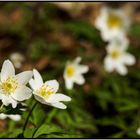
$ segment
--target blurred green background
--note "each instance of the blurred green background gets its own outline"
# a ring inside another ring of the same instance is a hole
[[[25,59],[21,68],[17,69],[18,72],[35,68],[39,70],[43,76],[44,80],[57,79],[60,84],[60,92],[71,97],[72,101],[67,103],[67,110],[62,110],[56,109],[50,106],[38,105],[31,116],[29,123],[24,135],[25,138],[108,138],[136,138],[140,137],[136,132],[140,125],[140,3],[136,2],[112,2],[91,2],[75,3],[71,6],[64,6],[58,2],[53,3],[47,2],[0,2],[0,63],[2,64],[5,59],[9,58],[12,53],[18,52],[24,55]],[[108,43],[103,41],[98,30],[94,26],[94,22],[102,5],[115,8],[122,8],[131,14],[132,24],[128,32],[128,38],[130,42],[129,49],[128,51],[134,55],[137,61],[135,65],[128,68],[129,72],[126,76],[121,76],[116,73],[106,73],[103,67],[103,61],[106,54],[105,48]],[[82,56],[82,64],[88,65],[90,69],[88,73],[84,75],[86,80],[85,84],[81,86],[75,84],[73,90],[67,90],[64,83],[63,74],[66,62],[73,59],[78,56]],[[14,122],[11,120],[0,121],[0,138],[12,138],[19,137],[26,117],[34,101],[31,99],[27,101],[28,108],[26,112],[23,112],[22,119],[18,122]]]

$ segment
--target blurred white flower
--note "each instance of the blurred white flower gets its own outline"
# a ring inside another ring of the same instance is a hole
[[[21,120],[21,115],[15,114],[11,114],[7,115],[9,114],[0,113],[0,119],[5,120],[3,119],[9,118],[14,121],[18,121]]]
[[[25,59],[25,57],[20,53],[17,52],[13,53],[10,55],[10,59],[13,63],[16,68],[20,68],[22,64],[22,63]]]
[[[107,72],[111,72],[115,70],[121,75],[126,75],[128,71],[126,66],[124,65],[133,65],[135,62],[136,61],[134,56],[127,52],[126,51],[126,50],[128,46],[126,46],[127,44],[128,43],[124,41],[124,43],[117,41],[113,41],[107,46],[106,50],[107,48],[107,53],[108,53],[104,60],[104,65],[105,69]]]
[[[139,127],[136,132],[139,136],[140,134],[140,127]]]
[[[10,60],[5,60],[2,66],[1,72],[0,75],[0,100],[2,100],[2,103],[6,106],[10,104],[12,104],[13,109],[14,108],[16,107],[18,102],[21,101],[28,99],[31,97],[32,93],[31,94],[32,90],[24,85],[26,85],[28,83],[32,76],[32,71],[27,71],[20,73],[16,75],[15,74],[15,70],[13,65]]]
[[[35,99],[42,103],[43,104],[45,104],[56,107],[56,108],[65,109],[66,109],[66,105],[65,105],[60,101],[70,101],[71,99],[71,98],[65,95],[60,93],[55,93],[58,91],[59,87],[59,83],[55,80],[45,81],[47,82],[43,83],[43,80],[39,72],[35,69],[33,71],[34,79],[31,79],[29,82],[30,85],[34,91],[33,92]]]
[[[73,87],[74,82],[80,85],[84,84],[85,82],[85,80],[83,76],[84,73],[88,72],[89,69],[88,66],[84,65],[81,65],[79,64],[81,60],[81,57],[77,57],[75,60],[67,63],[65,68],[64,75],[63,75],[65,82],[67,90],[68,89],[72,89]]]
[[[96,28],[100,30],[101,31],[101,35],[103,39],[103,40],[108,41],[113,40],[115,38],[120,38],[120,39],[125,37],[126,32],[128,29],[130,25],[130,20],[128,16],[127,16],[123,10],[117,9],[113,9],[105,7],[101,8],[100,14],[97,18],[95,22],[95,24]]]
[[[70,10],[74,9],[77,10],[75,9],[80,10],[81,10],[85,8],[87,4],[88,3],[82,2],[77,2],[79,3],[71,2],[53,2],[53,4],[54,4],[61,8],[66,10]]]

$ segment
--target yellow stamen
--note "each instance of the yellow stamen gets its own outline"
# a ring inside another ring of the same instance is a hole
[[[68,77],[72,77],[73,76],[75,72],[75,68],[72,66],[68,66],[66,70],[66,73]]]
[[[107,20],[107,24],[109,27],[110,28],[117,28],[121,27],[122,23],[122,19],[118,16],[114,14],[110,13],[112,14],[109,14]]]
[[[114,59],[118,59],[120,57],[121,53],[118,49],[114,49],[111,53],[111,57]]]
[[[6,81],[5,81],[0,84],[0,88],[2,89],[3,93],[7,94],[11,94],[12,93],[17,89],[18,85],[18,82],[17,81],[14,77],[10,76],[12,77],[8,77]]]
[[[54,89],[47,85],[48,84],[43,84],[41,88],[35,92],[37,93],[37,94],[46,99],[50,96],[50,95],[55,93]]]

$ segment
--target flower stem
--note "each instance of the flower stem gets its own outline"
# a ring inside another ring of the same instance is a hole
[[[0,107],[0,111],[1,111],[4,105],[2,102],[2,105]]]
[[[27,117],[23,127],[23,135],[24,133],[24,132],[28,123],[30,117],[32,112],[36,106],[38,102],[35,102]]]

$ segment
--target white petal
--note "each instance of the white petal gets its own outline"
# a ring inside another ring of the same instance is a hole
[[[67,89],[72,89],[73,87],[73,80],[71,79],[65,78],[65,84]]]
[[[106,19],[108,11],[109,10],[105,7],[103,7],[100,12],[100,13],[95,22],[95,27],[100,30],[102,30],[106,25]]]
[[[3,96],[2,99],[2,103],[6,106],[7,106],[11,103],[13,102],[11,101],[10,101],[9,97],[5,96]]]
[[[85,82],[85,80],[83,76],[81,75],[76,75],[75,80],[74,78],[74,82],[80,85],[84,84]]]
[[[63,94],[57,93],[58,94],[54,94],[50,96],[47,100],[47,102],[49,102],[54,103],[52,102],[56,103],[54,102],[65,101],[71,101],[71,98],[70,97]]]
[[[46,103],[45,99],[38,95],[34,93],[33,93],[36,100],[43,104],[47,104],[47,101]]]
[[[57,92],[59,88],[59,82],[58,84],[57,80],[50,80],[44,83],[46,84],[50,87],[53,88],[54,92]]]
[[[126,75],[128,71],[126,67],[124,65],[120,64],[116,66],[116,71],[121,75]]]
[[[140,127],[139,127],[136,132],[139,136],[140,134]]]
[[[3,94],[0,94],[0,99],[1,99],[3,104],[6,106],[9,106],[7,105],[12,104],[12,107],[15,108],[17,106],[18,102],[14,100],[11,96],[12,95],[7,96]]]
[[[17,114],[13,115],[8,115],[9,118],[15,121],[17,121],[21,120],[21,116]]]
[[[0,119],[4,120],[5,119],[7,118],[7,115],[3,113],[0,113]]]
[[[30,87],[34,90],[38,89],[37,88],[35,82],[35,80],[31,79],[29,82]]]
[[[13,93],[11,95],[15,100],[19,101],[23,101],[30,98],[32,94],[32,90],[29,88],[25,86],[22,86],[19,88]]]
[[[39,101],[40,103],[48,105],[53,106],[57,108],[64,109],[66,109],[66,107],[63,103],[57,102],[49,102],[46,100],[45,102],[44,98],[41,97],[36,94],[34,94],[35,99]]]
[[[115,67],[114,66],[115,64],[113,63],[115,63],[111,58],[107,56],[106,58],[105,56],[104,63],[104,67],[107,72],[112,72],[113,71]]]
[[[35,83],[37,88],[40,88],[42,86],[43,82],[43,80],[39,72],[35,69],[33,71]]]
[[[16,75],[16,77],[18,80],[20,84],[22,84],[26,85],[32,77],[33,74],[32,71],[26,71],[21,73],[20,73]]]
[[[17,107],[18,102],[11,97],[10,97],[12,102],[11,103],[12,107],[15,108]]]
[[[5,81],[9,76],[11,76],[15,75],[15,70],[13,64],[12,65],[11,61],[7,60],[5,60],[2,66],[1,75],[1,81]]]
[[[88,72],[89,68],[88,66],[84,65],[79,65],[77,68],[77,72],[80,73],[84,73]]]
[[[66,109],[67,108],[66,105],[62,104],[64,103],[58,102],[56,103],[51,104],[51,106],[61,109]]]
[[[127,53],[122,57],[124,58],[122,58],[125,64],[129,65],[133,65],[136,61],[135,57],[132,55],[128,53]]]
[[[79,56],[75,58],[77,59],[74,60],[74,63],[79,64],[81,62],[82,58]]]

